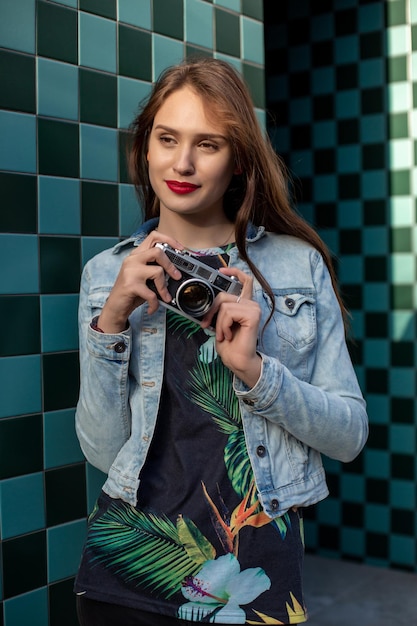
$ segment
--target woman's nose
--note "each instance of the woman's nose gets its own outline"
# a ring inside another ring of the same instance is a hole
[[[174,165],[174,170],[180,174],[185,175],[194,173],[195,169],[193,160],[192,155],[192,151],[189,147],[185,147],[177,151],[177,158]]]

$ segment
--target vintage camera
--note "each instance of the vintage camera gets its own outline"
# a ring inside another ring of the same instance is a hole
[[[243,286],[237,278],[224,275],[191,255],[187,252],[174,249],[165,243],[157,243],[156,247],[162,249],[172,262],[180,271],[182,275],[180,280],[175,280],[166,274],[166,285],[172,297],[171,303],[160,302],[165,306],[195,321],[201,320],[213,304],[215,296],[220,292],[225,292],[239,297]],[[147,284],[157,295],[160,300],[158,292],[153,282],[149,280]]]

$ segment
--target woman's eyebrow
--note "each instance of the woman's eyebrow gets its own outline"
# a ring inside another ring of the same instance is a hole
[[[196,133],[195,137],[203,139],[215,139],[219,140],[220,139],[226,141],[228,140],[226,136],[219,133],[207,133],[204,132],[200,133]],[[178,130],[162,124],[159,124],[154,127],[154,130],[163,130],[170,133],[174,134],[179,132]]]

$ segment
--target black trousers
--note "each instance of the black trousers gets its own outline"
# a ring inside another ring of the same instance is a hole
[[[76,595],[77,607],[77,613],[80,626],[196,626],[196,622],[192,622],[184,620],[131,608],[94,600],[85,597]]]

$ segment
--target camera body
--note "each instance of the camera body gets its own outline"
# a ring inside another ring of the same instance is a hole
[[[227,276],[194,257],[187,252],[174,249],[166,243],[157,243],[156,246],[163,250],[182,275],[179,280],[175,280],[166,274],[166,285],[173,299],[168,303],[162,301],[153,282],[148,280],[148,285],[156,294],[163,305],[198,323],[211,307],[217,294],[221,292],[225,292],[236,296],[240,296],[243,286],[237,278]]]

